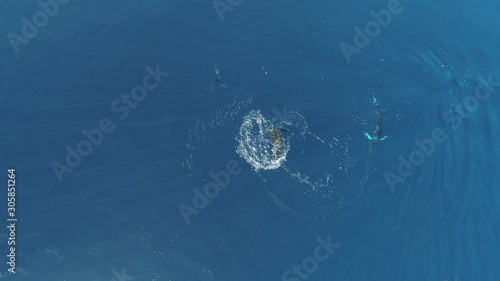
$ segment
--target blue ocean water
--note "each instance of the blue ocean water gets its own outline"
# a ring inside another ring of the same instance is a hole
[[[21,1],[3,0],[1,13],[0,40],[2,129],[0,143],[3,190],[0,197],[4,227],[0,232],[1,280],[116,280],[225,280],[484,281],[500,280],[500,244],[499,141],[500,72],[498,3],[491,0],[469,1],[384,0],[362,1],[186,1]],[[10,255],[8,211],[8,168],[16,169],[15,274],[8,272]],[[283,141],[290,148],[275,161],[269,151],[269,134],[255,125],[284,126]],[[372,97],[377,98],[387,139],[371,147],[363,132],[373,133],[378,120]],[[226,87],[211,88],[215,78],[215,62]],[[245,132],[245,120],[254,127]],[[140,98],[130,100],[132,91]]]

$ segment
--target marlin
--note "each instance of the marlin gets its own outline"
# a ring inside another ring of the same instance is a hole
[[[373,100],[372,102],[374,105],[376,109],[377,121],[377,126],[376,128],[371,135],[366,132],[364,132],[364,136],[370,141],[370,153],[371,153],[373,145],[378,143],[381,141],[385,140],[388,136],[382,136],[382,123],[383,119],[381,113],[378,102],[375,97],[376,96],[373,96]]]
[[[214,65],[215,79],[208,84],[213,92],[216,88],[225,88],[229,87],[225,84],[222,84],[221,81],[221,72],[218,66],[216,61],[214,59]]]

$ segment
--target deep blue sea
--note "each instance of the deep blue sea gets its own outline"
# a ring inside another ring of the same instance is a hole
[[[164,1],[2,0],[0,12],[0,107],[3,114],[0,125],[0,280],[75,281],[441,281],[500,281],[500,31],[499,2],[491,0],[382,0],[340,1],[256,0]]]

